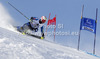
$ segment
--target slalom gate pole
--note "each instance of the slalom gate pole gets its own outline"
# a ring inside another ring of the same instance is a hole
[[[48,23],[47,21],[46,32],[46,36],[47,34],[48,27]],[[49,21],[51,14],[50,12],[49,15],[48,21]]]
[[[95,31],[94,37],[94,45],[93,50],[93,54],[95,54],[95,50],[96,40],[96,32]],[[96,10],[96,25],[95,30],[96,31],[97,24],[97,20],[98,8]]]
[[[55,43],[55,38],[56,28],[56,24],[55,22],[54,34],[54,41]],[[56,15],[55,16],[56,18]]]
[[[79,29],[79,33],[78,44],[77,50],[79,50],[80,46],[80,39],[81,29]],[[81,18],[81,20],[83,16],[84,4],[82,8]],[[80,25],[81,27],[81,23],[80,21]]]
[[[9,2],[7,3],[11,6],[22,15],[29,20],[29,18],[27,17],[21,12],[10,3]]]

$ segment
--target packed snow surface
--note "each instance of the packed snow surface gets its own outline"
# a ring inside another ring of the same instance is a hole
[[[80,51],[78,51],[75,49],[59,45],[59,44],[54,43],[43,40],[38,39],[30,36],[20,34],[20,33],[9,30],[8,29],[0,28],[0,59],[99,59],[96,57],[92,56]]]
[[[14,20],[6,10],[2,4],[0,2],[0,59],[98,59],[97,57],[90,55],[80,51],[78,51],[75,49],[68,47],[62,46],[58,44],[44,40],[41,40],[30,36],[24,35],[23,35],[20,33],[15,31],[11,24],[13,21]]]

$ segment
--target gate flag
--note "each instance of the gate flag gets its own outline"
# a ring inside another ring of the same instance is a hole
[[[86,30],[92,32],[96,34],[96,20],[88,18],[82,17],[81,22],[80,30]]]
[[[53,19],[49,19],[47,25],[56,25],[56,15]]]

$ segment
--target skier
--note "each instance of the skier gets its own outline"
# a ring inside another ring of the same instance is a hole
[[[37,32],[39,27],[41,28],[41,35],[42,35],[41,39],[42,39],[46,38],[44,36],[44,30],[43,25],[46,21],[47,20],[46,16],[42,16],[39,20],[37,17],[31,17],[29,21],[31,22],[25,23],[22,27],[21,26],[19,30],[23,35],[27,34],[27,31],[30,30],[36,32]]]
[[[16,27],[18,31],[19,31],[23,34],[25,35],[25,33],[26,35],[28,30],[33,30],[31,31],[37,32],[39,27],[41,27],[41,32],[42,36],[41,39],[45,38],[44,37],[44,34],[43,29],[44,31],[43,26],[44,22],[45,23],[47,18],[45,17],[47,16],[42,16],[41,19],[39,19],[36,17],[31,17],[31,19],[30,20],[21,12],[10,3],[8,1],[8,4],[14,8],[16,10],[22,15],[29,20],[30,22],[24,24],[22,27],[18,26]],[[39,37],[39,36],[38,35],[38,37]]]

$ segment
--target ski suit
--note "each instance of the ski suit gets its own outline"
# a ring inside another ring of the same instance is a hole
[[[31,29],[29,30],[36,32],[37,32],[39,27],[40,27],[41,31],[41,34],[43,38],[44,36],[44,31],[42,30],[44,30],[43,26],[44,28],[43,24],[41,24],[39,23],[39,19],[37,19],[31,20],[30,18],[30,22],[26,23],[22,26],[23,32],[25,32],[26,34],[27,30]]]

